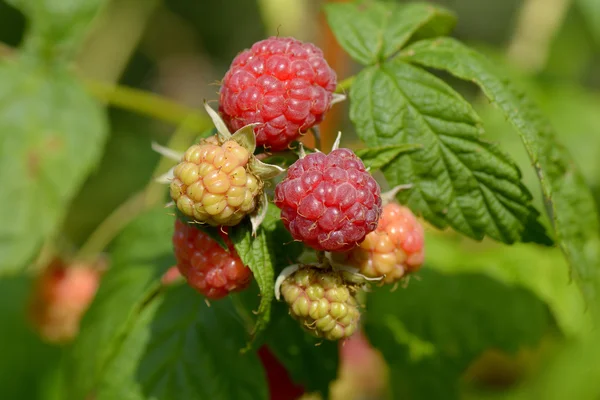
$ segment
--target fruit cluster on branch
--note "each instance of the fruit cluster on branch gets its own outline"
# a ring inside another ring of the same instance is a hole
[[[307,250],[316,251],[317,264],[297,264],[284,269],[276,281],[276,295],[288,303],[291,313],[310,334],[330,340],[348,338],[358,329],[360,309],[356,294],[367,280],[395,283],[420,267],[423,261],[423,229],[409,209],[384,199],[379,185],[353,150],[339,147],[339,139],[330,153],[325,154],[317,149],[308,153],[295,140],[321,122],[333,103],[337,76],[324,59],[322,51],[313,45],[288,38],[273,37],[257,43],[237,56],[225,76],[220,93],[220,115],[207,105],[206,109],[214,123],[216,134],[193,145],[184,153],[179,164],[171,170],[170,193],[178,212],[173,241],[178,269],[190,285],[209,299],[218,299],[247,287],[253,274],[242,262],[227,235],[226,227],[237,226],[249,215],[255,233],[263,217],[269,201],[265,191],[285,169],[259,161],[279,151],[297,150],[285,177],[277,181],[272,200],[281,211],[281,221],[294,240],[302,243]],[[208,226],[217,227],[224,246],[202,230]]]

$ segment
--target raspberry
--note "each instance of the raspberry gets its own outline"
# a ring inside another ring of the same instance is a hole
[[[380,352],[373,348],[363,333],[359,330],[350,338],[339,343],[340,365],[338,380],[333,384],[331,398],[344,399],[369,399],[383,399],[389,397],[385,395],[387,382],[387,366]]]
[[[229,247],[229,251],[222,248],[216,241],[200,230],[181,221],[176,219],[173,242],[177,266],[180,272],[186,279],[189,285],[210,299],[219,299],[233,292],[240,291],[249,286],[252,274],[249,268],[245,266],[237,255],[229,238],[224,233],[218,232]]]
[[[184,215],[202,223],[206,223],[213,226],[232,226],[238,224],[244,217],[255,209],[257,204],[256,198],[262,191],[263,182],[249,169],[250,152],[235,141],[230,139],[219,145],[216,137],[212,137],[202,141],[198,144],[190,147],[185,153],[182,161],[174,168],[174,178],[170,185],[170,193],[178,208]]]
[[[43,338],[49,342],[58,343],[67,342],[75,338],[79,331],[79,325],[81,319],[95,296],[99,284],[101,273],[97,266],[92,266],[85,264],[80,264],[67,265],[63,260],[55,259],[39,276],[35,286],[30,307],[30,316],[33,323]]]
[[[263,145],[274,151],[283,150],[298,136],[323,120],[324,114],[329,110],[337,83],[335,73],[329,66],[323,57],[322,51],[311,43],[303,43],[295,39],[272,37],[254,44],[251,49],[242,51],[233,61],[230,68],[224,77],[220,93],[220,111],[225,121],[231,130],[236,130],[248,124],[259,123],[255,130],[258,145]]]
[[[270,396],[270,400],[295,400],[301,397],[304,393],[303,387],[294,383],[291,379],[285,367],[275,356],[267,346],[262,345],[257,352],[266,373]]]
[[[346,251],[351,249],[363,240],[367,234],[376,228],[382,205],[379,185],[366,170],[361,160],[350,149],[337,149],[326,155],[322,153],[312,153],[298,160],[290,167],[286,178],[277,185],[275,192],[275,203],[281,210],[281,219],[294,238],[317,250],[336,251]]]
[[[358,304],[354,296],[355,286],[345,283],[341,273],[335,271],[306,266],[294,272],[281,283],[280,291],[290,308],[291,315],[300,321],[305,329],[317,337],[322,337],[328,340],[337,340],[350,337],[357,329],[360,316]]]
[[[342,263],[358,268],[363,275],[370,277],[378,277],[385,276],[384,283],[392,283],[398,281],[408,273],[418,270],[424,261],[424,234],[422,226],[409,209],[396,203],[390,203],[385,205],[376,230],[368,234],[360,245],[347,253],[332,254],[333,260],[338,263]]]
[[[181,276],[181,274],[177,266],[172,266],[165,272],[161,278],[161,283],[166,286],[172,285],[173,284],[178,281]]]

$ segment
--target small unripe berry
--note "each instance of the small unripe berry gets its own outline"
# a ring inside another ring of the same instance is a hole
[[[99,266],[80,263],[69,265],[58,259],[52,262],[39,276],[35,285],[30,307],[30,316],[33,323],[44,340],[55,343],[62,343],[70,341],[78,334],[80,321],[93,299],[98,288],[102,271]]]
[[[350,337],[357,329],[360,317],[359,306],[355,297],[356,287],[345,282],[341,273],[314,267],[304,266],[285,279],[281,285],[280,292],[290,308],[290,314],[299,321],[306,330],[316,336],[331,340],[337,340]]]
[[[185,153],[182,161],[174,168],[174,178],[170,185],[170,193],[179,210],[186,216],[198,222],[216,226],[230,226],[237,225],[245,216],[253,211],[257,205],[257,196],[262,193],[263,182],[250,171],[248,166],[251,155],[248,151],[233,140],[229,140],[220,145],[215,137],[211,137],[189,148]]]
[[[332,257],[335,262],[344,264],[358,268],[360,273],[368,277],[375,278],[385,276],[383,280],[386,284],[398,281],[409,273],[417,271],[424,262],[424,233],[422,225],[415,217],[409,208],[400,205],[396,203],[390,203],[385,205],[376,230],[368,234],[359,246],[346,253],[332,253]]]

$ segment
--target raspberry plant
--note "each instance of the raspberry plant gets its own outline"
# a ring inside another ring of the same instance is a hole
[[[83,50],[83,37],[103,8],[103,1],[10,0],[30,23],[21,47],[0,55],[0,180],[3,184],[0,233],[0,274],[12,276],[0,281],[9,302],[0,306],[10,325],[27,327],[0,337],[15,345],[0,364],[0,376],[21,375],[7,383],[9,398],[112,399],[289,399],[312,393],[335,398],[332,382],[352,387],[344,393],[359,393],[353,378],[345,381],[339,371],[360,371],[361,361],[339,351],[352,336],[360,346],[356,351],[373,361],[377,349],[390,374],[377,370],[377,394],[385,384],[392,399],[460,399],[467,386],[482,383],[492,349],[507,357],[529,350],[547,356],[543,344],[567,336],[564,356],[548,366],[547,376],[562,375],[561,361],[589,348],[590,360],[600,353],[593,328],[599,319],[600,228],[594,198],[581,172],[537,106],[507,79],[505,71],[480,53],[449,36],[457,20],[451,11],[433,4],[380,2],[326,3],[323,12],[339,46],[355,63],[355,75],[334,71],[335,62],[315,44],[277,35],[240,47],[202,109],[191,110],[146,92],[100,83],[87,77],[77,54]],[[119,187],[140,154],[161,158],[150,182],[106,217],[83,243],[68,237],[70,205],[89,202],[94,169],[115,139],[104,102],[178,124],[169,143],[130,146],[111,176],[111,187]],[[481,107],[457,81],[473,83],[513,129],[529,157],[530,171],[504,146],[508,139],[490,141]],[[523,398],[560,398],[560,389],[543,392],[544,374],[515,394]],[[335,112],[350,117],[340,136],[329,124]],[[20,324],[28,312],[11,307],[24,297],[30,306],[28,325]],[[31,364],[42,372],[26,389],[10,387],[32,379]],[[88,268],[99,260],[107,260],[106,269]],[[527,181],[528,171],[537,175],[538,187]],[[568,265],[576,290],[560,267]],[[33,353],[42,355],[40,362],[27,360]],[[320,145],[337,136],[331,148]]]

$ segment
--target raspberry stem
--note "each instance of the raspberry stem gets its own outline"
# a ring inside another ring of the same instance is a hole
[[[356,76],[351,76],[347,78],[338,83],[338,84],[336,88],[335,93],[343,93],[349,89],[352,85],[356,78]]]
[[[320,129],[318,125],[316,125],[311,128],[311,131],[313,135],[315,143],[315,148],[322,150],[321,149],[321,138]]]
[[[192,108],[190,108],[159,95],[154,94],[150,92],[119,85],[112,85],[92,80],[86,80],[85,85],[92,95],[104,103],[150,117],[154,119],[172,123],[178,125],[186,124],[188,131],[196,133],[202,132],[211,127],[211,121],[203,114]]]

